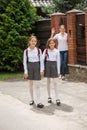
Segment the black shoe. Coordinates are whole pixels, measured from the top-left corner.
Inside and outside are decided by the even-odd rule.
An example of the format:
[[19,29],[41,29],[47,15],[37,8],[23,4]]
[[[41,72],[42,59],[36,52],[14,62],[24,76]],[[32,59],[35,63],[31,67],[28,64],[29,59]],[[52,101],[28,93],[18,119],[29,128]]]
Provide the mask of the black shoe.
[[48,103],[52,103],[52,98],[50,96],[48,99]]
[[37,105],[38,108],[43,108],[45,106],[41,103],[40,103],[38,104]]
[[31,100],[29,104],[32,105],[34,104],[34,100],[32,100],[32,102]]
[[56,102],[57,105],[59,106],[61,104],[60,99],[57,99]]

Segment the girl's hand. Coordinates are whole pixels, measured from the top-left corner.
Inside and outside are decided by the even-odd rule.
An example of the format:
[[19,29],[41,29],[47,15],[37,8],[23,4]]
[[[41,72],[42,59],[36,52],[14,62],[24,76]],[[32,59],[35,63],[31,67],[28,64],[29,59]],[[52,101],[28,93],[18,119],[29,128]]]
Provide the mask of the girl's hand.
[[24,78],[27,79],[28,78],[28,74],[24,74]]
[[40,72],[41,77],[45,76],[44,75],[44,72]]
[[61,79],[62,77],[62,75],[60,74],[58,74],[58,78]]

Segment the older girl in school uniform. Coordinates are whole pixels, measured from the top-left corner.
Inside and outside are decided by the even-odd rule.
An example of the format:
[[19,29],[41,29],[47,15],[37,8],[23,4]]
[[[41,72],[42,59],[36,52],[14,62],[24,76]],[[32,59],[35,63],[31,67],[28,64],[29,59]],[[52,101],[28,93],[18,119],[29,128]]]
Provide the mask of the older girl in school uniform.
[[47,79],[47,85],[48,99],[48,103],[52,103],[51,92],[50,93],[51,87],[50,89],[51,85],[50,87],[51,83],[51,79],[53,79],[54,88],[56,97],[56,104],[59,105],[60,105],[60,100],[58,96],[58,88],[57,84],[58,80],[57,81],[58,76],[60,73],[60,58],[58,50],[56,48],[56,44],[52,38],[50,38],[47,43],[47,46],[43,53],[44,67],[44,75]]
[[41,103],[40,96],[40,83],[41,77],[43,73],[43,65],[42,54],[41,49],[40,49],[36,47],[37,43],[37,39],[36,36],[31,36],[29,41],[29,45],[27,49],[24,50],[23,60],[24,70],[24,78],[25,78],[29,79],[29,83],[30,97],[31,99],[29,104],[32,105],[34,104],[33,88],[33,84],[35,84],[35,86],[34,86],[36,90],[37,100],[37,107],[42,108],[43,108],[44,105]]

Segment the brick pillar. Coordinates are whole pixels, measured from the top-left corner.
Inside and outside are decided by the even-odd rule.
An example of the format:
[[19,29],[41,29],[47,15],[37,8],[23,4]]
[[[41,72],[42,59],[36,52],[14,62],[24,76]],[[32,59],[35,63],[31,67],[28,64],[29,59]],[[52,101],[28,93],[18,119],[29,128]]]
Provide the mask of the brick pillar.
[[58,12],[51,15],[51,28],[54,27],[56,31],[57,34],[59,32],[59,28],[60,24],[64,24],[64,20],[65,14],[63,13]]
[[76,64],[77,63],[77,59],[76,46],[76,14],[80,12],[83,12],[75,9],[74,9],[72,10],[71,10],[67,12],[66,11],[67,17],[67,32],[69,37],[68,41],[69,51],[69,64]]
[[87,8],[84,9],[85,15],[85,34],[86,46],[86,65],[87,63]]

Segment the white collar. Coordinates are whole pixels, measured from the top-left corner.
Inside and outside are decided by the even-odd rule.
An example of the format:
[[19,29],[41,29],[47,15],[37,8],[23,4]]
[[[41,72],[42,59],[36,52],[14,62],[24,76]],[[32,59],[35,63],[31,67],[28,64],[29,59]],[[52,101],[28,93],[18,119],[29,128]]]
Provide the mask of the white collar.
[[37,48],[35,47],[32,49],[29,47],[28,46],[28,50],[35,50]]

